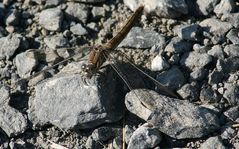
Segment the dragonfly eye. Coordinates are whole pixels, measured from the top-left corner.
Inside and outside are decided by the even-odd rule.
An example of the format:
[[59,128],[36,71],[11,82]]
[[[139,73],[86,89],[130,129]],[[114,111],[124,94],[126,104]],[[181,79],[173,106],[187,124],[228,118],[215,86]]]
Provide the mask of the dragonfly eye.
[[81,68],[84,72],[87,68],[87,65],[86,64],[82,64]]

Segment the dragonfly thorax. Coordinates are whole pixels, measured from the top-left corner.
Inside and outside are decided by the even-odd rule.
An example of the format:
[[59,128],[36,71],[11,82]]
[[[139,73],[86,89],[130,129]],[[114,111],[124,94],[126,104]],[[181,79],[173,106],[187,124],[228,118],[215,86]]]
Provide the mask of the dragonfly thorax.
[[81,69],[83,77],[90,78],[92,77],[94,70],[94,65],[92,64],[88,64],[84,63],[86,64],[82,64]]

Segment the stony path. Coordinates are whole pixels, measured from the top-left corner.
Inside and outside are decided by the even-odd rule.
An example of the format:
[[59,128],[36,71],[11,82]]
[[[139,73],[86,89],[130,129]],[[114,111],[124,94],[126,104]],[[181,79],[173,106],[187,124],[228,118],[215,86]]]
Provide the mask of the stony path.
[[[198,148],[202,149],[229,148],[239,148],[238,125],[239,121],[239,4],[234,0],[199,0],[195,1],[185,0],[112,0],[108,1],[104,0],[27,0],[23,1],[3,0],[0,3],[0,148],[18,148],[22,149],[39,148],[48,148],[55,143],[68,148],[122,148],[122,133],[123,121],[125,121],[125,140],[128,149],[167,148]],[[117,64],[129,81],[134,90],[130,91],[114,70],[106,63],[103,69],[85,84],[79,74],[84,57],[88,49],[84,50],[83,54],[79,54],[81,48],[103,43],[115,35],[124,22],[141,3],[145,6],[144,14],[140,17],[130,32],[116,50],[123,52],[140,68],[155,78],[179,96],[180,100],[163,94],[151,81],[131,67],[125,58],[114,53],[114,58],[120,60]],[[23,80],[14,84],[17,80],[26,78],[64,59],[77,53],[80,55],[72,61],[61,65],[37,76],[28,81]]]

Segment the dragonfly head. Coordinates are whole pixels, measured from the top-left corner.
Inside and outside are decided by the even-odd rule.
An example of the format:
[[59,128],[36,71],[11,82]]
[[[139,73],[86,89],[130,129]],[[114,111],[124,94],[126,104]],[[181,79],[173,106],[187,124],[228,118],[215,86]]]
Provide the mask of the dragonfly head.
[[92,64],[82,64],[81,69],[82,71],[82,75],[87,78],[91,78],[93,74],[93,70],[94,68]]

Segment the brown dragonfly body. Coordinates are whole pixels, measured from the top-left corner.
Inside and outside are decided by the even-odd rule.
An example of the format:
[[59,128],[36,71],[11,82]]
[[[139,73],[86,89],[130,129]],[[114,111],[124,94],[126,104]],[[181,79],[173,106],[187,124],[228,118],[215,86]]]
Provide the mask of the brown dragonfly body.
[[132,27],[134,23],[141,14],[144,8],[144,6],[139,6],[132,16],[126,21],[126,23],[122,28],[117,34],[117,35],[110,40],[106,43],[102,45],[92,47],[90,51],[88,61],[86,64],[82,65],[82,73],[83,77],[90,78],[91,78],[94,73],[97,72],[102,65],[106,60],[110,51],[115,49],[118,46],[128,33]]

